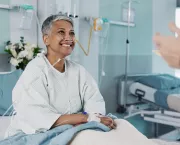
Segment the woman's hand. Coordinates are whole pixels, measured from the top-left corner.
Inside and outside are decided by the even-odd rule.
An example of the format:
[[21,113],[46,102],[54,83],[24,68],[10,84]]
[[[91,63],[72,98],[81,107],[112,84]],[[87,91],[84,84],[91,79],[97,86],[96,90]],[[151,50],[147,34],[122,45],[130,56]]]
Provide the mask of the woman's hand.
[[105,125],[111,129],[115,129],[116,128],[116,124],[112,118],[108,117],[100,117],[101,121],[101,123]]

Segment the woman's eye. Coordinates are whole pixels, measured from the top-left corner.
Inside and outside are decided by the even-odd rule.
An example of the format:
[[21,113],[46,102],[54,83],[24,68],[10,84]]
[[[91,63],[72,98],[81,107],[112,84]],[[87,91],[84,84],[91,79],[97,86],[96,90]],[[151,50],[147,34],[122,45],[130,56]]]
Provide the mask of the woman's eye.
[[62,34],[64,35],[66,33],[64,31],[60,31],[57,33]]
[[74,32],[70,32],[70,36],[74,36],[76,34]]

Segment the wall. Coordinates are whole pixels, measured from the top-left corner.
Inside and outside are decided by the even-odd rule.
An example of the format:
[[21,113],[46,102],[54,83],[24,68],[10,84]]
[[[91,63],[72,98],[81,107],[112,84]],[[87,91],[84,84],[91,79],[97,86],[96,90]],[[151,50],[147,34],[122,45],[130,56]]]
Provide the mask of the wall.
[[[2,72],[13,71],[9,69],[11,68],[11,66],[8,62],[8,55],[3,52],[4,50],[4,42],[10,40],[13,42],[17,42],[20,40],[20,36],[24,36],[26,41],[32,43],[36,43],[37,45],[37,24],[35,19],[33,19],[32,26],[31,30],[27,30],[23,31],[19,29],[20,22],[22,15],[22,14],[16,11],[12,11],[4,10],[0,9],[1,22],[0,33],[1,31],[0,42],[0,71]],[[0,74],[0,97],[1,103],[0,114],[1,114],[9,107],[12,102],[12,90],[14,87],[21,73],[20,71],[14,71],[13,73],[7,74],[6,75]],[[27,1],[21,0],[1,0],[1,4],[9,4],[13,5],[20,4],[28,4],[26,3],[33,5],[37,10],[37,1],[35,0],[25,0]]]
[[[7,58],[8,60],[7,55],[6,56],[4,50],[5,46],[5,42],[7,42],[10,38],[10,18],[9,11],[8,11],[4,9],[0,9],[0,17],[4,19],[1,19],[0,21],[1,25],[0,30],[0,35],[1,33],[0,40],[0,71],[6,71],[10,69],[10,65],[8,65],[7,60]],[[8,0],[1,0],[1,4],[7,4],[7,5],[11,2]],[[7,66],[9,67],[6,67]]]
[[39,0],[37,1],[38,5],[38,16],[40,24],[40,27],[38,27],[39,31],[38,29],[38,44],[41,48],[45,48],[45,46],[42,39],[41,28],[41,26],[44,20],[50,15],[56,12],[55,6],[56,0],[50,0],[52,1],[46,0]]
[[[88,17],[89,16],[94,17],[98,17],[99,15],[99,0],[94,0],[88,1],[80,0],[80,12],[81,16],[79,28],[79,36],[81,44],[83,45],[87,52],[88,40],[89,36],[90,26],[84,19],[84,17]],[[98,37],[93,33],[92,39],[91,42],[90,52],[89,56],[85,56],[82,51],[80,51],[80,55],[81,61],[80,63],[85,67],[94,78],[97,82],[98,84],[98,72],[99,66],[98,62],[99,46]]]
[[[10,32],[9,27],[10,23],[9,22],[10,20],[9,15],[9,11],[2,9],[0,9],[0,17],[2,18],[4,18],[0,20],[1,25],[0,30],[0,35],[1,33],[0,40],[0,53],[4,53],[4,48],[5,44],[4,42],[8,41],[10,38]],[[1,0],[1,4],[9,4],[9,0]]]
[[[117,107],[118,87],[118,77],[125,73],[125,63],[127,28],[128,27],[111,25],[110,27],[110,31],[108,43],[107,50],[108,51],[104,52],[105,46],[100,44],[101,52],[100,51],[99,62],[100,66],[99,67],[99,77],[102,78],[102,82],[100,86],[101,91],[105,99],[107,106],[107,112],[115,112]],[[151,42],[152,34],[152,1],[148,0],[139,0],[140,4],[134,4],[132,5],[136,12],[135,21],[136,26],[130,29],[130,44],[129,67],[128,74],[147,73],[151,73],[152,69],[152,40]],[[100,16],[105,17],[111,20],[121,21],[122,9],[122,5],[123,0],[116,0],[112,1],[104,0],[100,0]],[[105,57],[105,66],[104,68],[105,76],[101,76],[102,66],[102,57]],[[106,10],[113,7],[110,12]]]

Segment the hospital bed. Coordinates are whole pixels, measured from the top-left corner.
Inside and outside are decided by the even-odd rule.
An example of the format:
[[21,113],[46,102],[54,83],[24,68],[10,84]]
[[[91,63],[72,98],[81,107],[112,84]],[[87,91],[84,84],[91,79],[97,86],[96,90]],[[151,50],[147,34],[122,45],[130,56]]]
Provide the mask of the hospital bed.
[[166,134],[160,136],[157,138],[163,139],[167,139],[172,138],[172,140],[179,140],[180,138],[180,79],[177,78],[173,76],[166,74],[157,74],[155,75],[146,75],[135,77],[133,81],[131,79],[131,82],[128,87],[128,91],[127,89],[129,95],[133,95],[140,102],[144,102],[148,104],[153,104],[154,108],[146,109],[141,109],[133,111],[131,109],[131,113],[124,118],[127,118],[140,114],[143,118],[145,121],[172,126],[176,129]]
[[[132,125],[128,124],[127,123],[127,122],[120,119],[118,120],[116,120],[117,126],[118,124],[119,129],[115,130],[113,130],[110,132],[108,132],[100,134],[100,132],[92,130],[85,130],[77,134],[76,136],[69,145],[107,145],[105,144],[110,145],[108,144],[115,145],[119,145],[119,143],[125,144],[128,145],[132,145],[132,142],[134,142],[133,145],[145,145],[143,144],[150,145],[180,145],[180,143],[176,142],[169,142],[157,139],[153,139],[148,141],[147,139],[143,137],[143,135],[139,133],[140,134],[134,133],[133,139],[132,137],[130,142],[129,138],[129,134],[126,133],[126,130],[131,128],[131,131],[132,130],[131,134],[133,134],[133,131],[137,130],[132,128],[134,128]],[[3,140],[5,132],[8,127],[10,123],[11,117],[0,117],[0,140]],[[111,140],[108,139],[111,138]],[[98,137],[98,142],[97,140]],[[107,142],[110,141],[109,143]],[[88,144],[87,142],[88,140]]]

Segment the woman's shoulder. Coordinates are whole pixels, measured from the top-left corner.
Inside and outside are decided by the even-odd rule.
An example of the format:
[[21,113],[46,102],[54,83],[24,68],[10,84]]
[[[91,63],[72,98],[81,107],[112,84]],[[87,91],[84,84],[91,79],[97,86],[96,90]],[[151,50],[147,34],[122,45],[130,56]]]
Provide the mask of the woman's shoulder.
[[40,70],[44,68],[45,65],[46,67],[46,64],[42,56],[36,56],[35,58],[28,63],[27,68],[33,69],[31,68],[36,68],[36,70]]
[[22,74],[23,79],[24,77],[27,78],[32,79],[32,80],[38,76],[43,75],[41,74],[45,72],[43,71],[46,66],[46,64],[43,59],[42,57],[37,57],[39,56],[36,57],[28,63],[28,64]]

